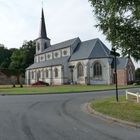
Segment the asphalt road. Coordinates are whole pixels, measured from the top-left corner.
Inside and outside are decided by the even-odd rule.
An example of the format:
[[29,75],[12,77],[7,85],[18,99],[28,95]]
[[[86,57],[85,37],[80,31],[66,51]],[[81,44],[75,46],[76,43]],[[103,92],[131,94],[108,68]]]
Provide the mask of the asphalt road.
[[[93,116],[85,112],[83,108],[84,104],[92,99],[102,98],[103,97],[113,95],[115,94],[115,91],[105,91],[103,92],[83,93],[51,95],[38,95],[32,96],[34,95],[18,96],[0,96],[0,140],[140,140],[140,129],[133,128],[128,126],[118,124],[107,120],[103,120],[97,116]],[[124,91],[120,91],[120,94],[125,92]]]

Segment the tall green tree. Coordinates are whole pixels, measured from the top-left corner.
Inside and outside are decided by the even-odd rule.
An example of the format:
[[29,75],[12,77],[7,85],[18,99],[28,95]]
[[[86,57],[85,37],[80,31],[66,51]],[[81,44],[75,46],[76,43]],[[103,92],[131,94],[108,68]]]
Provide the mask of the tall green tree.
[[89,0],[93,8],[93,11],[98,21],[97,25],[95,26],[97,27],[106,35],[107,39],[111,42],[114,47],[119,48],[122,50],[123,55],[127,55],[128,54],[132,56],[136,61],[140,60],[140,1],[138,0]]
[[34,41],[24,41],[24,42],[21,48],[20,49],[24,54],[24,59],[25,67],[26,69],[29,65],[33,64],[34,61],[35,49],[36,48],[35,43]]
[[17,82],[19,85],[20,81],[20,77],[22,74],[22,77],[25,73],[25,70],[28,66],[32,64],[34,60],[35,48],[35,43],[32,41],[28,41],[30,42],[25,41],[20,49],[14,51],[11,57],[11,62],[9,66],[9,68],[12,72],[13,70],[14,75],[18,76],[17,77]]
[[140,68],[137,68],[135,72],[135,74],[136,80],[140,80]]
[[0,44],[0,69],[4,68],[8,68],[9,65],[11,61],[10,58],[13,52],[13,50],[12,49],[8,49],[2,44]]
[[12,74],[16,76],[17,76],[17,83],[20,84],[20,77],[24,72],[24,55],[21,50],[18,50],[14,51],[11,57],[11,62],[9,66],[10,71],[12,71]]

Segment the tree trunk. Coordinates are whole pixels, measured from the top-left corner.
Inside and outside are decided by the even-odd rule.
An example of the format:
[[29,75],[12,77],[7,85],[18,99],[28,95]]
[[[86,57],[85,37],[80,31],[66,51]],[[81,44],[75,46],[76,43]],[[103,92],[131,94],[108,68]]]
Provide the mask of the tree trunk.
[[17,75],[17,84],[20,84],[20,75]]

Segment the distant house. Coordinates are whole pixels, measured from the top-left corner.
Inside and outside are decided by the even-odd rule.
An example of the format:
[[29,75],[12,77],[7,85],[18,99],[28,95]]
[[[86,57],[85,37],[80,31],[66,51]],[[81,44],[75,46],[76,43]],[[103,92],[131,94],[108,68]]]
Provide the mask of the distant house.
[[[98,38],[82,42],[79,37],[62,42],[57,44],[51,45],[50,40],[47,36],[45,24],[44,14],[42,8],[41,27],[40,34],[36,41],[36,53],[34,59],[34,63],[26,69],[26,84],[32,84],[38,81],[43,81],[48,83],[51,85],[59,85],[71,83],[82,84],[89,84],[93,85],[102,84],[110,85],[115,83],[114,76],[114,56],[110,55],[110,51],[100,39]],[[135,68],[133,63],[130,58],[118,57],[117,60],[118,85],[127,85],[129,82],[134,80],[135,74]]]

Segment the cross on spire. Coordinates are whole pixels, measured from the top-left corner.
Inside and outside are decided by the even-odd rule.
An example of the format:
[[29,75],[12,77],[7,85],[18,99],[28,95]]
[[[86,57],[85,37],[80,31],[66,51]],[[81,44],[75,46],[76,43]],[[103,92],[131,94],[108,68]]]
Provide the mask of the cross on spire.
[[43,1],[43,0],[42,1],[42,9],[44,4]]

